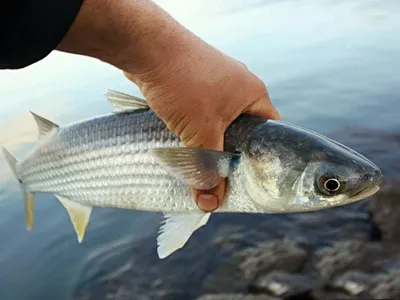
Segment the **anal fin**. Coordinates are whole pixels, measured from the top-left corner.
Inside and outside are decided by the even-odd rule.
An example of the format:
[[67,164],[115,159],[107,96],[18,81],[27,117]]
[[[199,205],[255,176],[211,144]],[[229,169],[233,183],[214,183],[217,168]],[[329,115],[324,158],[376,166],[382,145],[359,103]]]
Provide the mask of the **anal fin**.
[[62,196],[56,195],[57,199],[60,201],[67,211],[68,213],[74,228],[77,235],[78,242],[80,243],[83,241],[88,223],[91,215],[92,207],[83,205],[72,201]]
[[157,250],[159,258],[162,259],[168,256],[184,246],[189,239],[193,233],[195,231],[207,223],[211,214],[212,213],[194,212],[187,213],[165,213],[164,215],[165,219],[164,222],[160,228],[158,237],[157,238],[157,244],[158,246]]

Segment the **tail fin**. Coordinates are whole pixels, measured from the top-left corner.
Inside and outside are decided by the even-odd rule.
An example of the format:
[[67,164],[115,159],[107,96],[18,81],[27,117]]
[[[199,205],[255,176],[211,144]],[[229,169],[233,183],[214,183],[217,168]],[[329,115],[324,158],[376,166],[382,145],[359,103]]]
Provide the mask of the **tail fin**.
[[17,174],[16,167],[16,166],[18,162],[16,158],[5,148],[1,147],[7,162],[14,175],[19,181],[21,188],[23,191],[24,195],[25,213],[25,217],[26,229],[30,231],[33,227],[34,213],[33,214],[34,199],[34,195],[31,193],[24,191],[22,184]]

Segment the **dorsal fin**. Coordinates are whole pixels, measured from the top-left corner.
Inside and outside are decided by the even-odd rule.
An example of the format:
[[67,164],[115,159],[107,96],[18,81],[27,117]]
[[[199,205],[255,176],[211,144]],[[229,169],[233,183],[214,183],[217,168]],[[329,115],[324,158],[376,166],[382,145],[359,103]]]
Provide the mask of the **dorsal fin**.
[[54,129],[59,127],[58,125],[38,115],[31,111],[30,112],[33,116],[37,124],[37,126],[39,134],[38,136],[39,140],[45,136]]
[[119,112],[124,112],[132,110],[143,109],[149,109],[149,107],[147,103],[144,99],[129,95],[119,92],[111,90],[108,90],[106,96],[108,100],[115,108],[114,112],[118,113]]

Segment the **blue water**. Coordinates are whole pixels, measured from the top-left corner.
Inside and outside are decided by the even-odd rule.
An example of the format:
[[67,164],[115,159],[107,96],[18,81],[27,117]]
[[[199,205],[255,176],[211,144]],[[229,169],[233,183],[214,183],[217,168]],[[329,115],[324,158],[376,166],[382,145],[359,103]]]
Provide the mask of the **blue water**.
[[[249,0],[187,1],[157,1],[183,24],[207,41],[228,54],[242,61],[267,84],[272,99],[283,119],[329,135],[339,132],[346,132],[346,128],[356,126],[364,131],[399,132],[400,124],[400,58],[400,1],[310,0],[297,1]],[[38,195],[35,204],[35,226],[32,232],[25,231],[22,197],[2,157],[0,157],[0,300],[72,299],[76,293],[101,275],[115,276],[132,267],[132,257],[139,248],[155,256],[155,237],[161,215],[109,209],[95,209],[83,245],[78,245],[66,212],[52,195]],[[37,136],[36,126],[28,111],[32,110],[62,125],[86,117],[106,113],[112,109],[103,96],[108,88],[139,95],[138,89],[121,75],[120,71],[97,60],[54,52],[42,61],[25,69],[16,71],[0,71],[0,143],[21,159],[34,147]],[[389,154],[394,145],[383,139],[381,144],[364,137],[361,144],[366,153],[378,158],[384,169],[396,176],[398,169],[393,169],[394,161]],[[175,261],[178,270],[183,262]],[[197,257],[201,260],[201,250]]]

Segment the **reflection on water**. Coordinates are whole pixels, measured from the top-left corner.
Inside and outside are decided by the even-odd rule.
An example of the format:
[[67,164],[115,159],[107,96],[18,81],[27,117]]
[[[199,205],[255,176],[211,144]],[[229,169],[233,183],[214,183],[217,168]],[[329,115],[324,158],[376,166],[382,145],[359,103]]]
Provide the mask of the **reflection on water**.
[[[398,87],[400,80],[398,55],[400,48],[400,1],[297,1],[227,0],[187,2],[165,0],[158,2],[180,21],[215,46],[242,61],[268,84],[271,97],[285,120],[306,126],[346,142],[381,165],[386,175],[392,178],[399,176],[399,138],[400,112]],[[136,263],[137,267],[132,276],[139,276],[144,292],[158,275],[146,270],[146,263],[156,265],[161,264],[155,257],[155,236],[160,218],[159,214],[103,209],[96,209],[89,226],[85,243],[77,245],[67,214],[52,195],[39,195],[35,204],[35,227],[33,232],[26,232],[24,228],[22,198],[6,164],[0,156],[0,299],[71,299],[72,295],[86,289],[99,278],[117,277]],[[27,111],[32,110],[62,125],[82,118],[109,112],[112,108],[105,100],[104,93],[109,88],[137,94],[137,88],[125,79],[118,70],[95,60],[57,53],[53,53],[46,59],[26,69],[17,71],[0,71],[0,144],[6,146],[21,159],[35,146],[37,134],[33,119]],[[189,259],[181,255],[168,264],[168,273],[183,272],[187,263],[193,263],[195,257],[189,254]],[[193,245],[206,246],[207,235],[214,227],[225,223],[217,220],[201,232]],[[362,129],[354,132],[350,139],[347,127],[357,126]],[[280,233],[293,231],[293,223],[289,222]],[[192,251],[199,260],[203,251]],[[251,218],[247,217],[242,221],[251,224]],[[190,282],[204,278],[203,274]],[[315,234],[322,242],[325,237]],[[342,218],[332,213],[331,218]],[[277,218],[265,217],[272,222]],[[148,250],[153,258],[149,259]]]

